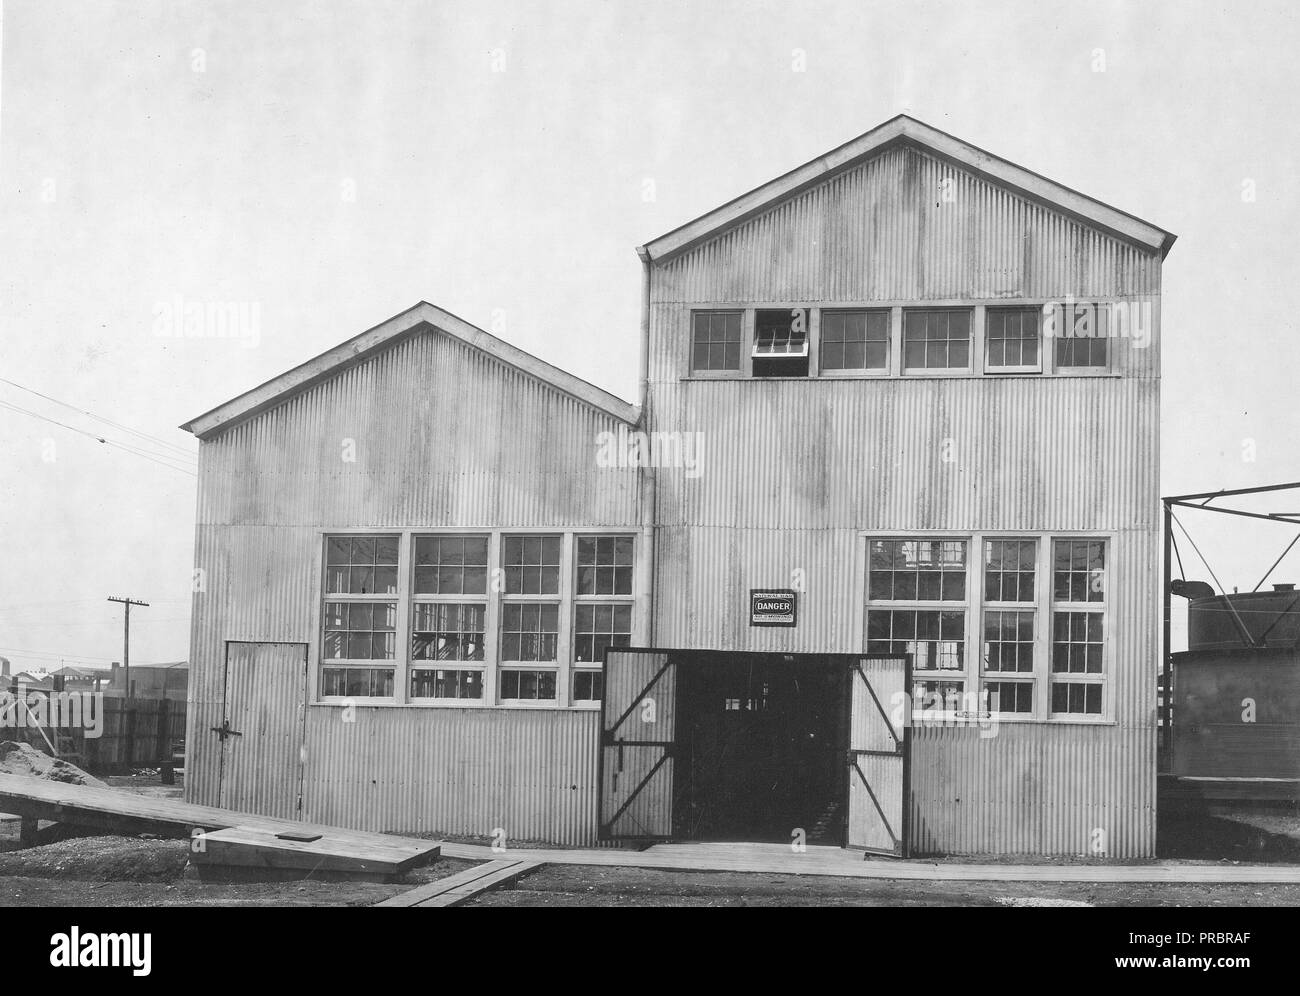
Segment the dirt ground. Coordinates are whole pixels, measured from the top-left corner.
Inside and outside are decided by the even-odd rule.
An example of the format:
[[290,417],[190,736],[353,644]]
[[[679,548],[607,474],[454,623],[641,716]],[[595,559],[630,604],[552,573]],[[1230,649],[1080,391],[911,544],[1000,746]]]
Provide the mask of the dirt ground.
[[[552,865],[533,873],[512,888],[480,896],[472,906],[1167,906],[1300,906],[1300,885],[1119,885],[1028,883],[941,883]],[[18,820],[0,820],[0,907],[91,906],[365,906],[470,866],[471,862],[447,859],[411,873],[404,882],[391,884],[303,881],[255,883],[203,883],[184,877],[189,842],[149,836],[112,836],[42,823],[39,846],[20,849]],[[1300,864],[1300,813],[1293,807],[1221,807],[1209,812],[1163,811],[1158,834],[1159,856],[1199,862]],[[156,770],[106,778],[113,787],[149,795],[180,798],[182,777],[172,786],[162,786]]]
[[468,906],[707,907],[833,906],[837,907],[968,906],[995,907],[1034,906],[1123,906],[1162,907],[1259,906],[1300,905],[1300,886],[1146,885],[1118,884],[926,882],[726,873],[660,871],[643,869],[550,865],[517,882],[514,887],[478,896]]
[[[126,906],[152,907],[329,906],[368,906],[432,880],[461,871],[473,863],[448,858],[409,873],[403,882],[391,884],[302,880],[285,882],[205,883],[182,877],[188,860],[188,842],[149,835],[115,836],[41,823],[39,845],[20,850],[18,819],[0,819],[0,907],[103,907]],[[105,780],[114,787],[149,795],[180,798],[181,777],[174,786],[161,785],[156,771],[111,777]]]

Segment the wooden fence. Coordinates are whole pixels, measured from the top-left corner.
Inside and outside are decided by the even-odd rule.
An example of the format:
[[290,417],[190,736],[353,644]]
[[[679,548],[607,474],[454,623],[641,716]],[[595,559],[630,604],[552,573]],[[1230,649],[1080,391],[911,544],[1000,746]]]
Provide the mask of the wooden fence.
[[62,725],[37,728],[34,724],[10,725],[0,730],[0,739],[21,740],[48,753],[51,744],[57,754],[91,773],[119,772],[134,768],[171,766],[179,755],[183,755],[186,732],[186,705],[183,701],[143,698],[130,699],[104,696],[95,705],[101,725],[97,737],[84,720],[78,725]]

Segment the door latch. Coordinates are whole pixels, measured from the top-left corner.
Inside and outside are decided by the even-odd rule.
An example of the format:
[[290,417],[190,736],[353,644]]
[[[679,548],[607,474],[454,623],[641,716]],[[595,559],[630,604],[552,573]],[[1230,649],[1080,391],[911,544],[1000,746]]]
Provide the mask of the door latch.
[[221,727],[212,727],[211,730],[218,735],[219,740],[223,742],[230,736],[242,736],[242,732],[231,729],[228,717]]

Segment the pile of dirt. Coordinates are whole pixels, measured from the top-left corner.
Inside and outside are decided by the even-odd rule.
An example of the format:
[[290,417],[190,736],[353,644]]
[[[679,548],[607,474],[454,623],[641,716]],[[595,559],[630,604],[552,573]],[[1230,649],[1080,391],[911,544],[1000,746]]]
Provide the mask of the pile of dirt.
[[40,778],[51,781],[101,788],[109,787],[106,783],[64,760],[47,755],[28,744],[9,741],[0,741],[0,773]]
[[0,854],[0,876],[40,878],[57,878],[86,881],[143,882],[172,882],[180,878],[189,857],[189,841],[166,840],[113,836],[88,836],[63,840],[48,844]]

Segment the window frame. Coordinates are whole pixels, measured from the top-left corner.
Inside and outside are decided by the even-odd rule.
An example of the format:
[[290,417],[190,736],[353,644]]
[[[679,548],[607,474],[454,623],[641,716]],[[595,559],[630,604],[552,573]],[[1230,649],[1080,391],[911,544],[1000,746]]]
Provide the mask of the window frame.
[[[1044,353],[1045,342],[1043,334],[1043,310],[1041,306],[1017,304],[1013,305],[987,305],[983,310],[982,373],[993,376],[1040,375],[1045,371]],[[999,313],[1006,314],[1015,313],[1026,315],[1033,314],[1036,326],[1036,348],[1037,362],[1031,365],[1023,364],[992,364],[989,355],[992,340],[990,326],[993,317]],[[1012,341],[1003,336],[1000,340],[1004,342]],[[1055,349],[1054,339],[1051,346]],[[1016,341],[1026,341],[1022,338]]]
[[[897,600],[874,600],[869,598],[870,543],[875,540],[964,539],[967,543],[967,600],[917,604],[921,607],[964,607],[966,611],[966,663],[963,672],[914,671],[914,680],[926,680],[930,674],[940,681],[947,674],[963,679],[965,692],[982,691],[984,680],[1001,681],[1029,672],[985,672],[983,668],[983,621],[985,605],[992,601],[984,598],[984,542],[990,539],[1036,539],[1035,649],[1032,679],[1035,687],[1032,713],[985,712],[981,703],[981,719],[998,723],[1047,723],[1053,725],[1115,725],[1116,656],[1112,612],[1116,599],[1115,554],[1119,534],[1092,530],[927,530],[859,530],[858,539],[856,585],[859,634],[858,645],[867,653],[867,613],[873,609],[905,608],[914,603]],[[1053,542],[1058,539],[1103,541],[1106,552],[1106,599],[1103,611],[1103,673],[1095,681],[1103,686],[1102,714],[1060,714],[1050,713],[1053,592],[1051,578]],[[970,716],[960,717],[948,710],[922,712],[922,702],[913,702],[913,717],[916,722],[976,722]],[[978,574],[972,569],[971,550],[978,551]],[[1003,608],[1005,603],[991,603],[991,608]],[[1096,612],[1098,603],[1088,603]]]
[[[600,709],[604,691],[603,659],[598,662],[577,662],[576,657],[578,638],[578,614],[581,606],[626,606],[630,609],[629,644],[633,643],[636,625],[637,572],[636,567],[640,544],[635,533],[630,531],[604,533],[576,532],[573,536],[573,549],[572,594],[569,621],[571,637],[568,673],[565,678],[570,704],[575,709]],[[579,591],[580,566],[578,560],[581,540],[589,539],[598,540],[628,538],[632,541],[631,590],[626,594],[584,594]],[[576,698],[574,684],[579,673],[597,674],[601,683],[601,697],[580,700]]]
[[[1110,608],[1113,602],[1114,544],[1107,539],[1091,536],[1054,536],[1052,540],[1051,563],[1054,571],[1055,561],[1055,546],[1057,542],[1100,542],[1102,546],[1104,587],[1101,600],[1082,601],[1056,599],[1054,572],[1048,584],[1050,634],[1049,653],[1054,655],[1056,617],[1058,612],[1074,614],[1089,613],[1100,615],[1103,629],[1100,646],[1101,668],[1099,672],[1054,671],[1052,656],[1047,660],[1048,676],[1047,687],[1048,701],[1045,705],[1052,720],[1090,721],[1094,716],[1106,717],[1113,714],[1113,682],[1114,660],[1112,642],[1113,638]],[[1100,685],[1102,700],[1100,713],[1054,712],[1051,705],[1051,692],[1057,685]]]
[[[748,347],[753,337],[753,309],[735,306],[696,307],[689,310],[687,337],[687,359],[686,368],[691,379],[747,379],[751,377],[752,359]],[[737,314],[740,319],[740,336],[738,342],[739,364],[737,369],[697,369],[694,364],[695,352],[695,323],[696,315]]]
[[[491,629],[491,592],[493,543],[491,534],[483,531],[412,531],[406,537],[409,547],[410,574],[408,603],[409,621],[408,631],[406,693],[408,702],[419,704],[428,703],[454,704],[483,703],[488,695],[488,674],[495,654],[494,635]],[[439,668],[414,656],[416,605],[437,605],[482,604],[484,609],[483,661],[449,661],[446,667]],[[417,593],[415,579],[418,563],[415,549],[420,540],[426,538],[444,539],[453,537],[483,539],[487,547],[486,578],[483,593]],[[415,696],[413,689],[415,672],[421,670],[477,671],[480,675],[481,696],[477,698],[457,698],[433,696]]]
[[[498,648],[496,667],[498,675],[496,705],[517,708],[556,708],[565,700],[561,688],[564,657],[568,651],[564,622],[564,604],[566,591],[572,582],[569,562],[573,533],[553,530],[508,530],[500,531],[497,566],[500,570],[502,588],[499,599],[497,630]],[[554,662],[507,660],[504,655],[505,611],[507,606],[553,606],[555,610],[556,651]],[[557,581],[555,593],[510,592],[506,589],[507,567],[505,558],[507,541],[517,538],[558,539]],[[506,671],[552,673],[555,679],[555,697],[550,699],[506,698],[503,677]],[[544,560],[540,566],[550,566]]]
[[[977,332],[977,326],[980,316],[975,305],[931,305],[925,302],[901,307],[901,322],[899,336],[899,372],[901,377],[957,377],[975,375],[982,372],[980,365],[982,361],[976,359],[977,351],[982,351],[982,344]],[[907,346],[906,326],[908,313],[965,313],[968,319],[967,353],[965,366],[925,367],[908,367],[906,358]],[[943,340],[950,343],[954,340]]]
[[[1039,674],[1043,664],[1043,640],[1042,597],[1044,585],[1042,571],[1044,537],[1035,534],[1005,535],[982,534],[980,538],[980,597],[979,694],[990,715],[999,719],[1021,719],[1037,717],[1043,696]],[[986,633],[986,615],[991,612],[1032,612],[1034,635],[1032,646],[1033,666],[1027,671],[990,670],[984,654],[984,637]],[[1034,546],[1033,572],[1034,576],[1034,587],[1030,600],[991,599],[987,597],[987,552],[989,544],[994,542],[1032,542]],[[996,710],[988,707],[985,695],[986,685],[993,682],[1031,685],[1032,704],[1028,712]]]
[[[894,376],[895,352],[898,345],[894,317],[894,309],[887,306],[837,306],[814,308],[817,317],[816,326],[815,346],[809,346],[816,351],[817,365],[815,371],[810,368],[810,377],[829,379],[880,379]],[[884,315],[886,320],[885,363],[882,368],[826,368],[824,363],[822,330],[824,317],[828,314],[855,314],[859,313],[869,316],[873,314]]]
[[[522,709],[600,709],[600,700],[571,701],[574,627],[576,536],[620,536],[633,538],[632,598],[619,597],[631,605],[631,641],[634,646],[644,641],[647,626],[646,555],[642,527],[628,526],[483,528],[475,526],[379,528],[322,527],[314,530],[317,586],[315,590],[309,651],[308,707],[341,707],[351,705],[392,708]],[[397,602],[395,657],[390,661],[374,661],[370,666],[394,670],[392,697],[323,696],[322,668],[351,666],[347,661],[331,664],[323,661],[325,614],[326,592],[327,540],[339,537],[371,537],[398,536],[397,595],[359,596],[367,601]],[[414,616],[413,604],[416,599],[457,603],[486,601],[482,699],[414,697],[410,695],[413,668],[437,662],[416,662],[412,656]],[[556,699],[543,700],[501,699],[498,679],[503,670],[499,646],[502,606],[507,599],[557,603]],[[414,596],[415,541],[418,536],[475,535],[488,537],[488,590],[486,595]],[[559,589],[556,595],[506,595],[502,556],[503,536],[561,536]],[[480,662],[447,662],[452,665],[476,665]],[[524,661],[515,670],[530,670]]]
[[[348,702],[363,701],[368,704],[387,704],[403,701],[401,684],[405,679],[404,659],[410,648],[403,648],[403,635],[406,630],[406,614],[404,584],[406,545],[402,531],[390,529],[344,529],[322,533],[317,541],[319,587],[316,596],[316,616],[314,630],[314,655],[316,666],[312,676],[312,693],[315,699],[324,702]],[[326,605],[331,602],[350,604],[395,604],[394,622],[394,656],[389,659],[325,659],[327,615]],[[396,593],[329,593],[328,573],[330,569],[328,553],[328,541],[339,539],[397,538]],[[385,696],[326,695],[323,689],[326,669],[392,670],[393,694]]]
[[[1045,309],[1051,306],[1076,309],[1085,304],[1095,311],[1140,303],[1155,304],[1152,335],[1158,339],[1159,295],[1131,295],[1122,297],[1094,296],[1075,302],[1065,297],[941,298],[930,300],[848,300],[829,302],[785,301],[779,300],[733,302],[711,305],[682,305],[686,312],[687,354],[680,380],[797,380],[969,378],[1031,376],[1046,378],[1123,377],[1129,361],[1117,362],[1118,335],[1108,326],[1106,366],[1067,367],[1056,364],[1056,335],[1046,336]],[[824,312],[887,312],[889,316],[888,360],[886,370],[823,370],[821,355],[821,323]],[[968,311],[971,315],[968,363],[966,368],[904,368],[904,328],[906,311]],[[752,368],[756,315],[759,310],[784,310],[805,308],[809,326],[808,375],[754,377]],[[1039,312],[1039,365],[1034,368],[989,365],[986,338],[989,310],[1029,308]],[[737,312],[742,315],[740,369],[736,371],[698,371],[693,368],[693,315],[708,312]]]

